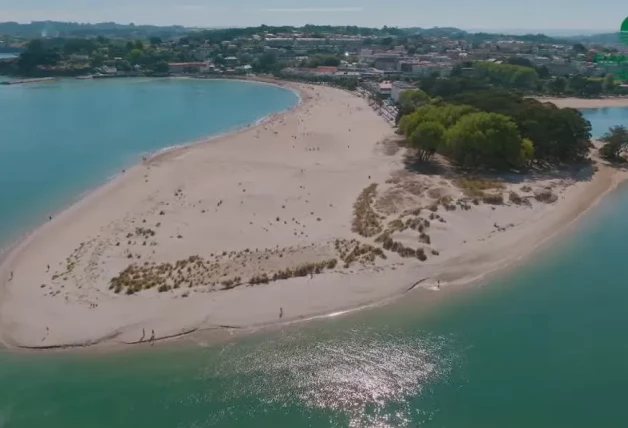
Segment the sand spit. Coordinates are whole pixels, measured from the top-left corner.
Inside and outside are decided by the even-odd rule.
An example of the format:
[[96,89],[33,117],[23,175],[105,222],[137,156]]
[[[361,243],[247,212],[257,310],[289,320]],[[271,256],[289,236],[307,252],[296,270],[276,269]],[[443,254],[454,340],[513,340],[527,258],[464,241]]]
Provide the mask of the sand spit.
[[8,253],[0,266],[0,339],[9,347],[49,349],[107,344],[134,344],[181,336],[198,330],[252,327],[292,321],[370,304],[419,288],[438,289],[449,284],[473,280],[519,259],[578,216],[618,183],[619,172],[604,166],[526,177],[502,177],[498,180],[465,181],[446,172],[415,172],[389,125],[370,108],[367,101],[348,92],[325,86],[289,85],[300,92],[302,103],[290,111],[269,118],[258,125],[199,144],[162,152],[118,176],[36,230]]

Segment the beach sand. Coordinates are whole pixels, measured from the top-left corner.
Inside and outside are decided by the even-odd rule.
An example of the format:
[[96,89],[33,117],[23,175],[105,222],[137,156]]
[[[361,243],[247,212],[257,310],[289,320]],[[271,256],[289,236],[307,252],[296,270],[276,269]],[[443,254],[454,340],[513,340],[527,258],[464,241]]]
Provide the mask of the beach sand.
[[[581,214],[619,181],[621,175],[611,168],[586,166],[577,171],[522,177],[506,177],[504,184],[487,192],[504,195],[505,204],[493,205],[466,195],[448,174],[414,172],[388,123],[371,109],[366,100],[336,88],[293,84],[303,102],[293,110],[272,117],[258,125],[204,142],[163,152],[122,173],[36,230],[8,253],[0,266],[0,339],[6,346],[27,348],[127,344],[180,336],[199,330],[253,327],[293,321],[366,305],[419,288],[437,290],[448,285],[473,281],[526,255]],[[140,284],[152,287],[127,295],[128,284]],[[533,195],[551,192],[557,200],[541,202]],[[376,237],[387,231],[388,242],[376,242]],[[510,191],[516,191],[521,199],[509,200]]]
[[590,109],[614,107],[628,107],[628,97],[614,97],[590,99],[567,97],[563,98],[555,97],[538,97],[537,99],[542,102],[550,102],[561,108],[570,107],[568,108],[583,109]]

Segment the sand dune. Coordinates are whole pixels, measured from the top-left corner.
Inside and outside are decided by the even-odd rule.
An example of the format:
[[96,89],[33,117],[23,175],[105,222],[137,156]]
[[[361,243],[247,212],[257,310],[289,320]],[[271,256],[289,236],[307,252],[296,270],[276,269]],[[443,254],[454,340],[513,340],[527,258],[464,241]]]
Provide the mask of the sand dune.
[[[410,172],[390,126],[370,108],[366,100],[344,91],[321,86],[291,85],[301,93],[302,105],[253,127],[209,141],[161,153],[123,173],[35,231],[8,254],[1,265],[0,338],[7,346],[28,347],[129,343],[169,337],[209,328],[257,326],[299,319],[363,305],[403,293],[414,287],[433,289],[478,278],[525,255],[588,208],[619,180],[617,173],[607,168],[581,171],[581,176],[562,174],[511,184],[490,191],[506,196],[504,205],[490,205],[468,196],[448,177]],[[558,199],[549,203],[538,201],[534,194],[549,189]],[[507,198],[513,189],[523,198],[515,203]]]

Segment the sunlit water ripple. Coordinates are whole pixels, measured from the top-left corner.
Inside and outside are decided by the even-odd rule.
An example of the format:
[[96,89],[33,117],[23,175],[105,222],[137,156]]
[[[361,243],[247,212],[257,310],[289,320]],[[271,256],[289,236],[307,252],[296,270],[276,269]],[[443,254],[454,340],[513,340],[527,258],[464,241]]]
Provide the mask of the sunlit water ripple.
[[228,345],[222,350],[217,361],[211,361],[199,376],[199,380],[213,384],[211,390],[189,398],[193,402],[207,402],[225,409],[206,422],[216,426],[232,418],[229,403],[250,400],[253,404],[248,411],[251,416],[281,407],[297,406],[330,412],[347,421],[349,427],[394,427],[405,426],[409,423],[412,410],[407,401],[408,397],[420,394],[433,378],[444,379],[455,361],[454,354],[443,352],[451,340],[441,337],[412,337],[391,330],[353,329],[342,335],[314,341],[306,334],[295,332],[280,335],[279,339],[252,344],[244,347]]

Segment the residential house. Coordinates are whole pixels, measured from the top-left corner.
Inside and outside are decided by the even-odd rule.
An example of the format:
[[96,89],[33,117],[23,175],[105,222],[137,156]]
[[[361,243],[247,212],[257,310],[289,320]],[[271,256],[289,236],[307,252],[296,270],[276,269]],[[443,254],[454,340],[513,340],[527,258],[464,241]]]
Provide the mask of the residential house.
[[168,65],[170,73],[175,74],[191,74],[205,72],[209,71],[209,63],[205,62],[184,62],[180,63],[169,63]]

